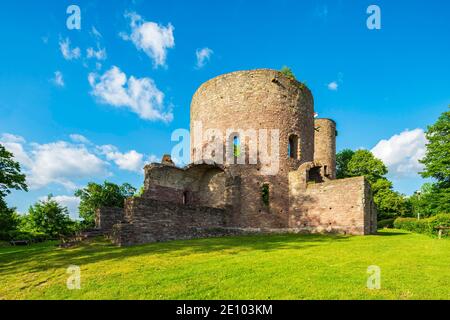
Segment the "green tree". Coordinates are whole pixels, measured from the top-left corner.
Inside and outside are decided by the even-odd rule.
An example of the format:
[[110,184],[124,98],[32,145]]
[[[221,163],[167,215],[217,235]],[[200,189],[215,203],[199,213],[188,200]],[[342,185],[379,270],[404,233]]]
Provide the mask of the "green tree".
[[10,240],[13,234],[13,232],[17,230],[20,221],[18,216],[14,209],[8,208],[6,202],[0,198],[0,240]]
[[417,217],[427,217],[432,215],[434,210],[433,211],[432,205],[435,201],[432,201],[433,196],[434,188],[432,183],[425,183],[421,188],[421,190],[417,191],[409,198],[409,202],[411,206],[413,214]]
[[28,191],[25,181],[25,175],[21,173],[20,167],[19,163],[15,161],[12,153],[6,150],[4,146],[0,144],[0,240],[8,240],[17,229],[19,222],[19,218],[14,209],[8,207],[4,199],[5,196],[11,193],[11,189]]
[[441,213],[450,213],[450,110],[441,114],[436,123],[428,127],[426,134],[428,140],[425,157],[421,161],[425,166],[424,171],[420,174],[425,178],[432,178],[436,181],[430,185],[425,185],[426,190],[422,190],[417,196],[415,200],[415,210],[420,210],[424,212],[416,211],[417,214],[433,215]]
[[426,146],[426,155],[421,161],[425,167],[424,171],[421,173],[424,178],[434,178],[441,184],[446,187],[450,187],[450,110],[442,114],[434,125],[428,127],[426,134],[426,137],[429,142]]
[[344,178],[349,177],[348,168],[348,164],[353,156],[355,152],[353,150],[349,149],[345,149],[336,154],[336,175],[337,179],[341,179]]
[[337,154],[337,178],[346,178],[350,177],[363,176],[368,180],[371,185],[375,204],[376,204],[379,214],[379,219],[389,218],[395,215],[400,215],[405,216],[411,213],[410,206],[405,196],[393,190],[393,184],[385,176],[389,171],[383,162],[375,157],[369,150],[360,150],[354,151],[347,149]]
[[282,74],[291,79],[296,80],[296,78],[291,68],[287,67],[288,66],[283,66],[281,70],[280,71]]
[[5,149],[3,145],[0,144],[0,198],[3,198],[7,195],[11,193],[10,189],[29,191],[25,182],[25,175],[21,173],[20,164],[14,160],[13,154]]
[[45,236],[52,239],[71,234],[74,227],[74,222],[69,218],[68,208],[61,206],[57,201],[53,200],[51,194],[46,200],[40,201],[29,208],[28,214],[24,218],[22,231],[40,233],[45,234]]
[[139,197],[143,196],[143,195],[145,191],[145,186],[141,186],[134,195],[135,197]]
[[105,181],[103,185],[91,182],[84,188],[76,191],[74,195],[81,199],[79,207],[79,213],[81,218],[83,218],[85,226],[90,227],[94,226],[95,216],[96,210],[102,207],[117,207],[124,208],[124,199],[131,197],[136,194],[136,189],[129,184],[126,183],[120,186],[116,184]]
[[370,151],[366,150],[356,150],[351,159],[348,163],[347,169],[349,177],[364,176],[372,184],[378,180],[383,178],[388,172],[387,168],[381,160],[376,158]]
[[412,213],[408,202],[405,196],[389,188],[384,188],[373,192],[374,194],[374,201],[378,209],[380,218],[388,218],[399,215],[402,216],[408,216]]
[[411,204],[413,215],[419,217],[429,217],[441,213],[450,213],[450,188],[443,188],[436,183],[426,183],[422,186],[421,190],[416,192],[409,200]]

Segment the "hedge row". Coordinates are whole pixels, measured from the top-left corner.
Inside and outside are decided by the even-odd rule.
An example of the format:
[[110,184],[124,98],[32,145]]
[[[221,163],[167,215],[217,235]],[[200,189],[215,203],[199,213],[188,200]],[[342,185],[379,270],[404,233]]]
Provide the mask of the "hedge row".
[[[401,229],[413,232],[418,233],[436,236],[438,234],[438,230],[436,228],[441,226],[446,227],[450,227],[450,214],[439,214],[432,217],[424,219],[418,220],[415,218],[397,218],[394,222],[394,228]],[[448,236],[448,232],[444,232],[442,236]]]
[[395,227],[394,226],[394,221],[397,219],[393,218],[388,218],[390,219],[386,219],[380,220],[378,222],[378,229],[391,228]]
[[46,240],[48,240],[48,238],[44,233],[34,232],[29,232],[14,230],[15,231],[4,232],[0,232],[0,239],[4,241],[8,241],[12,240],[16,241],[25,240],[31,242],[42,242]]

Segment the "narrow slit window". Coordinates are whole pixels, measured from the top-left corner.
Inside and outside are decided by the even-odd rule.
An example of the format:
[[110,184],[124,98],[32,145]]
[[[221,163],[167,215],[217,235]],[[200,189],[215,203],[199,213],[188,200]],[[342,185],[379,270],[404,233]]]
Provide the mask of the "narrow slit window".
[[187,205],[188,203],[188,193],[189,192],[185,191],[183,193],[183,200],[182,198],[183,205]]
[[298,148],[299,142],[299,140],[297,135],[291,135],[289,138],[288,149],[288,153],[290,158],[293,159],[298,159],[298,154],[299,146]]
[[262,201],[265,206],[269,206],[270,202],[270,187],[268,183],[262,185],[261,192]]
[[241,146],[239,136],[237,136],[237,135],[233,137],[233,152],[234,164],[237,164],[238,158],[240,157],[241,153]]

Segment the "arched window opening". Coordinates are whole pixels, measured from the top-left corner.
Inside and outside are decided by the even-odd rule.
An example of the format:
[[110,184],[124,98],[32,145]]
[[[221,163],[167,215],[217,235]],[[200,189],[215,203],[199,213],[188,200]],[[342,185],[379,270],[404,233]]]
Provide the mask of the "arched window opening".
[[288,151],[289,157],[292,159],[298,159],[299,157],[299,139],[297,135],[291,135],[289,138]]
[[238,158],[240,157],[241,153],[241,146],[240,139],[238,135],[235,135],[233,138],[233,154],[234,164],[237,164]]
[[314,167],[310,169],[307,174],[307,182],[312,183],[322,183],[323,181],[321,174],[321,170],[320,172],[321,167]]

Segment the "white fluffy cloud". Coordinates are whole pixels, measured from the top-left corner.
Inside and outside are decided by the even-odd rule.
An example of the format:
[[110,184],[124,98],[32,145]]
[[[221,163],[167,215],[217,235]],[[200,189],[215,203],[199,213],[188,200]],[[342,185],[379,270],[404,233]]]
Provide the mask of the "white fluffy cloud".
[[100,152],[105,155],[107,159],[114,162],[120,169],[129,171],[138,172],[138,173],[142,172],[143,168],[145,164],[144,159],[144,155],[134,150],[132,150],[126,153],[121,153],[115,146],[109,145],[105,145],[99,147]]
[[197,66],[197,68],[201,68],[205,66],[205,65],[210,59],[214,51],[209,48],[205,47],[206,48],[198,49],[196,50]]
[[337,82],[335,81],[332,82],[327,85],[327,86],[329,90],[333,91],[337,91],[339,86]]
[[404,177],[413,176],[423,169],[423,165],[418,162],[425,156],[427,140],[423,129],[418,128],[413,130],[406,130],[399,134],[393,136],[387,140],[382,140],[371,150],[373,154],[387,165],[391,174],[398,177]]
[[70,46],[70,42],[69,38],[64,39],[60,40],[59,44],[61,52],[62,53],[64,58],[67,60],[79,59],[81,56],[81,51],[79,47],[71,48]]
[[[67,207],[69,214],[72,219],[78,219],[79,217],[79,212],[78,208],[80,203],[80,199],[79,198],[74,196],[60,195],[61,196],[56,196],[52,197],[52,200],[54,200],[64,207]],[[46,201],[49,197],[40,197],[39,200],[42,201]]]
[[87,144],[91,144],[91,142],[85,136],[78,134],[71,134],[70,137],[71,140],[76,143]]
[[63,75],[60,71],[56,71],[54,74],[53,82],[56,86],[63,87],[65,86],[65,84],[64,80]]
[[31,157],[33,161],[29,169],[30,173],[27,180],[32,188],[40,188],[50,184],[58,184],[72,190],[78,187],[73,181],[83,178],[87,178],[103,176],[107,176],[106,162],[102,160],[92,153],[88,151],[85,146],[75,145],[62,141],[46,144],[32,144]]
[[35,143],[27,144],[23,138],[8,134],[3,134],[0,141],[8,150],[14,154],[16,160],[20,163],[27,178],[27,183],[31,189],[38,189],[51,184],[61,185],[68,189],[72,190],[78,187],[74,181],[85,178],[102,177],[108,175],[107,168],[107,163],[88,150],[84,145],[75,145],[62,141],[45,144],[39,144]]
[[175,47],[175,41],[173,33],[174,28],[170,23],[166,26],[160,25],[154,22],[147,22],[139,15],[133,12],[126,15],[126,17],[130,19],[131,34],[120,33],[122,39],[133,42],[137,49],[145,52],[153,61],[154,67],[163,66],[166,64],[167,53],[168,49]]
[[90,73],[88,77],[89,82],[92,88],[92,94],[99,99],[99,102],[117,107],[125,107],[130,109],[137,114],[143,119],[148,120],[161,120],[169,123],[173,118],[173,113],[164,106],[164,94],[156,86],[153,80],[149,78],[142,78],[138,79],[133,76],[129,77],[117,67],[113,67],[100,76],[95,73]]
[[[0,142],[8,150],[14,154],[16,160],[21,164],[22,170],[27,175],[27,184],[32,189],[40,189],[52,185],[58,185],[72,191],[87,181],[108,177],[112,174],[110,170],[112,165],[116,165],[118,169],[142,174],[145,163],[158,161],[157,157],[153,155],[148,156],[133,150],[126,152],[122,152],[114,145],[97,146],[85,137],[79,134],[70,134],[72,142],[60,141],[44,144],[28,143],[21,136],[5,133],[0,136]],[[63,198],[65,200],[75,200]]]
[[19,162],[22,167],[31,167],[32,161],[24,149],[23,144],[26,142],[24,138],[15,135],[4,133],[0,139],[0,143],[4,145],[7,150],[13,153],[15,160]]

